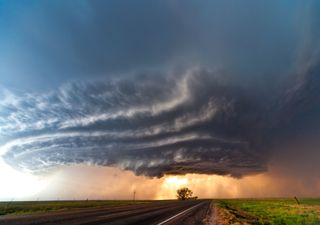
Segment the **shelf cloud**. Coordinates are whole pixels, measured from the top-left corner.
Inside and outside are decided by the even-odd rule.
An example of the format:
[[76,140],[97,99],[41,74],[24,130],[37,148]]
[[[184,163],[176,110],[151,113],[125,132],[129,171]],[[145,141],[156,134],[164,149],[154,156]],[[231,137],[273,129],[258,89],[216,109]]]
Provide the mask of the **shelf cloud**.
[[[319,126],[315,122],[319,114],[320,88],[316,80],[319,69],[317,64],[308,69],[305,74],[294,76],[298,82],[287,82],[288,86],[282,90],[267,95],[262,91],[255,91],[231,84],[225,74],[222,78],[220,73],[199,68],[192,68],[178,74],[164,74],[157,76],[145,74],[139,74],[129,77],[91,82],[77,82],[69,83],[47,94],[26,93],[21,95],[3,89],[3,100],[1,106],[2,117],[0,121],[1,137],[7,141],[0,148],[1,153],[6,162],[14,167],[35,172],[43,172],[56,166],[83,163],[117,167],[147,176],[162,176],[166,174],[179,174],[194,173],[228,175],[239,177],[265,171],[277,145],[285,143],[298,132],[304,133]],[[308,119],[313,123],[308,126]]]
[[317,138],[320,126],[320,83],[319,6],[317,1],[250,1],[246,4],[235,1],[182,1],[142,1],[79,1],[75,4],[64,1],[44,1],[38,4],[6,3],[7,10],[0,13],[0,21],[8,21],[6,25],[0,22],[1,30],[6,35],[0,35],[0,84],[0,157],[8,164],[17,169],[34,173],[43,173],[64,165],[84,164],[116,167],[150,177],[160,177],[166,174],[212,174],[239,177],[265,172],[271,164],[286,165],[288,169],[306,174],[319,167],[316,161],[319,157]]

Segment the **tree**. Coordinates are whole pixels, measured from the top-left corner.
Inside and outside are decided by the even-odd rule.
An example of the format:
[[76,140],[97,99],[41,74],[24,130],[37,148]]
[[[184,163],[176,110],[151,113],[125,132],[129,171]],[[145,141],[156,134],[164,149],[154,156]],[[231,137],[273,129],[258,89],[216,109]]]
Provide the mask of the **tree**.
[[177,196],[178,200],[184,200],[192,198],[193,192],[189,189],[186,187],[184,187],[177,190]]

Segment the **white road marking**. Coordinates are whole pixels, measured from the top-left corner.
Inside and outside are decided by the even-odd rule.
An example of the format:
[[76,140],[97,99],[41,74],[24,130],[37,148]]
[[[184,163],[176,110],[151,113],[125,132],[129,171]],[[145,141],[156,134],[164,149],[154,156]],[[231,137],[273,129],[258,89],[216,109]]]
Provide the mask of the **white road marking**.
[[179,216],[187,212],[200,205],[204,203],[203,202],[201,203],[200,203],[194,206],[179,213],[161,222],[156,225],[162,225]]

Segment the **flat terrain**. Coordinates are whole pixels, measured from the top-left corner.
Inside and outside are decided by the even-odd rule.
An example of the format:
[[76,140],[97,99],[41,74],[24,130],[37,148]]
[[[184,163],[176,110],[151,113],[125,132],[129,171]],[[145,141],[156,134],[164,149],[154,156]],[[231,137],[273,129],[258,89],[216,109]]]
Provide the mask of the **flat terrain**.
[[36,225],[40,224],[57,225],[98,225],[102,224],[123,225],[127,224],[148,225],[176,224],[187,225],[201,225],[210,210],[211,200],[189,200],[187,201],[157,201],[149,202],[146,204],[133,204],[118,206],[103,206],[91,208],[73,209],[61,211],[55,211],[29,214],[13,215],[5,215],[0,217],[0,225]]
[[221,200],[217,201],[218,206],[225,211],[223,220],[231,223],[228,224],[254,224],[259,225],[259,224],[282,225],[320,225],[320,199],[299,199],[300,203],[299,205],[293,198],[291,199],[243,199]]
[[123,225],[127,224],[148,225],[176,224],[179,225],[200,225],[210,221],[215,225],[307,225],[320,225],[320,199],[299,199],[300,205],[293,199],[242,199],[206,200],[196,200],[178,201],[174,200],[160,201],[72,201],[34,202],[4,202],[0,203],[1,212],[6,215],[0,216],[0,225],[36,225],[40,224],[49,225],[96,225],[104,224]]
[[76,201],[28,201],[0,202],[0,215],[13,214],[31,213],[36,212],[42,212],[62,210],[78,208],[106,207],[120,206],[138,204],[143,204],[150,203],[156,201],[146,200],[142,201],[120,200],[89,200],[91,201],[85,200],[80,200]]

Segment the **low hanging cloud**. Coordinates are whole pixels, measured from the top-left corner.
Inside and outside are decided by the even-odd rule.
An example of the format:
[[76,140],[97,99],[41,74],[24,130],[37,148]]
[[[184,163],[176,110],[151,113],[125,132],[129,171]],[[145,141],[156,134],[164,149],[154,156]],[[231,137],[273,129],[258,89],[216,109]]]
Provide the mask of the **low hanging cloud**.
[[0,148],[1,154],[8,164],[20,169],[41,172],[60,165],[84,163],[118,167],[148,176],[161,176],[165,174],[176,174],[197,173],[230,175],[238,177],[248,174],[257,173],[265,170],[267,149],[262,148],[261,137],[263,129],[264,111],[261,102],[240,89],[230,86],[228,82],[212,72],[201,69],[191,69],[174,76],[166,74],[157,76],[153,75],[137,75],[130,78],[113,79],[97,82],[70,83],[51,93],[42,95],[31,93],[19,96],[9,91],[3,91],[4,100],[1,104],[2,119],[0,132],[4,143]]
[[259,173],[265,171],[274,154],[287,152],[276,147],[288,144],[298,128],[301,134],[316,130],[318,126],[316,122],[319,114],[320,88],[316,81],[319,70],[317,64],[313,64],[305,73],[290,77],[290,82],[285,82],[280,90],[266,95],[263,91],[235,84],[224,74],[203,69],[190,69],[178,74],[158,74],[146,73],[123,78],[92,82],[79,82],[69,83],[48,94],[29,93],[21,95],[3,89],[3,100],[1,104],[0,134],[3,143],[0,148],[0,153],[7,163],[18,169],[41,173],[58,166],[82,163],[115,167],[134,171],[137,175],[160,176],[167,174],[183,174],[192,173],[230,175],[236,177]]
[[[45,2],[28,7],[9,3],[2,21],[8,21],[8,26],[3,27],[1,59],[1,82],[6,88],[0,87],[0,156],[11,166],[20,170],[42,173],[63,165],[83,164],[109,166],[132,171],[136,174],[157,177],[167,174],[185,174],[189,173],[214,174],[238,177],[264,172],[271,165],[284,166],[290,173],[313,177],[317,176],[319,155],[318,146],[320,105],[319,2],[311,0],[297,3],[264,2],[252,1],[247,4],[231,2],[186,2],[179,4],[168,1],[157,2],[143,1],[127,4],[117,1],[86,1],[76,4],[65,2]],[[16,90],[30,90],[23,93]]]

